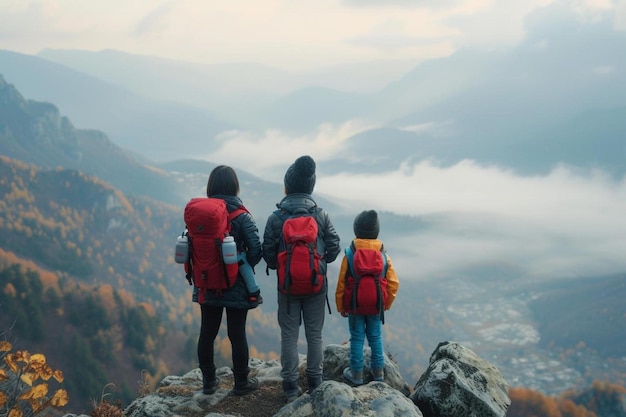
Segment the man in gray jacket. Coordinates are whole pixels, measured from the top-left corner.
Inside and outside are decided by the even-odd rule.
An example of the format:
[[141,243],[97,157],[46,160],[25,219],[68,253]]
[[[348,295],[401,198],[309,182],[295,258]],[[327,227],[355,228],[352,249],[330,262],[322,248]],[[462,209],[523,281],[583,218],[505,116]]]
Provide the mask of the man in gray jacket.
[[316,245],[318,253],[323,257],[319,260],[319,275],[323,276],[323,285],[320,291],[311,295],[292,295],[278,287],[278,320],[281,330],[281,376],[283,380],[283,392],[288,402],[295,400],[299,396],[298,377],[299,356],[297,346],[300,325],[303,321],[307,343],[307,366],[306,371],[309,393],[322,383],[323,351],[322,335],[327,299],[327,263],[333,262],[341,251],[340,240],[327,212],[318,206],[311,196],[315,183],[315,162],[311,157],[306,155],[298,158],[287,170],[284,178],[285,196],[277,205],[278,209],[269,216],[264,233],[263,250],[263,257],[269,269],[278,269],[278,253],[281,246],[282,230],[285,218],[296,211],[306,210],[317,220],[318,232]]

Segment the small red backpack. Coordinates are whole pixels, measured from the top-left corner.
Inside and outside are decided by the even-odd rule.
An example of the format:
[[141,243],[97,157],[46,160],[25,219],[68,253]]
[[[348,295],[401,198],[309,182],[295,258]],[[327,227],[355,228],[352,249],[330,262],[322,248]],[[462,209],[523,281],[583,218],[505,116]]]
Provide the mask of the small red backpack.
[[384,324],[384,310],[387,299],[387,279],[385,278],[387,270],[387,260],[382,243],[380,249],[357,249],[352,241],[350,246],[344,249],[348,263],[348,269],[345,278],[343,301],[344,308],[351,314],[372,315],[379,314]]

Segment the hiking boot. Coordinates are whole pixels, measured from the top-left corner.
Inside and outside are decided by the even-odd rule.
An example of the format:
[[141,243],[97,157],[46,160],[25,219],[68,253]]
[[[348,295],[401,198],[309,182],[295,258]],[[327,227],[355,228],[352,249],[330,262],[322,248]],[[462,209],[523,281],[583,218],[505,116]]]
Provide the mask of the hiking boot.
[[344,369],[343,374],[344,379],[350,384],[350,385],[355,386],[363,385],[363,374],[362,370],[360,371],[353,371],[348,367]]
[[204,377],[203,378],[203,394],[209,395],[213,394],[217,391],[220,381],[221,380],[217,377],[212,378],[214,379],[208,379]]
[[298,398],[300,394],[300,390],[297,381],[285,381],[283,380],[282,384],[283,390],[283,394],[285,398],[285,403],[290,403],[294,401]]
[[259,382],[257,378],[254,377],[249,379],[246,378],[245,381],[239,381],[235,380],[235,385],[232,391],[233,395],[238,396],[242,396],[254,391],[259,388]]
[[323,381],[322,376],[317,376],[319,377],[307,377],[308,389],[309,393],[313,392]]
[[376,369],[372,369],[372,376],[374,381],[383,382],[384,382],[384,368],[374,368]]
[[217,391],[220,381],[220,380],[216,375],[216,371],[215,366],[210,368],[201,369],[203,377],[203,388],[202,390],[203,394],[209,395],[213,394]]

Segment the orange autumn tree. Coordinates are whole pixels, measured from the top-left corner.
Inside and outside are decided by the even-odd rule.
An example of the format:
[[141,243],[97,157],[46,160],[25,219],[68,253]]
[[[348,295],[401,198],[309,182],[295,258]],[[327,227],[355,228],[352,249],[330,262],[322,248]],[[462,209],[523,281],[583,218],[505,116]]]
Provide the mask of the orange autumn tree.
[[509,389],[509,396],[511,400],[511,404],[507,412],[507,417],[598,417],[595,413],[587,409],[583,406],[577,405],[572,401],[566,398],[552,397],[530,389],[518,387]]

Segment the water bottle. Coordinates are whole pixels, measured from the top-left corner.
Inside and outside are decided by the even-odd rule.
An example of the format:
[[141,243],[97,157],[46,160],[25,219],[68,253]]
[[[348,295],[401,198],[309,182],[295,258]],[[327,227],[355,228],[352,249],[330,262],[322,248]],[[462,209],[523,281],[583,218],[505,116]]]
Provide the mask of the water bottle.
[[237,247],[233,237],[228,235],[223,239],[222,246],[222,252],[223,258],[225,265],[227,274],[229,279],[233,280],[237,278],[238,272],[238,264]]
[[222,253],[224,262],[228,265],[231,264],[235,264],[238,262],[237,253],[237,248],[233,236],[228,235],[224,237],[222,244]]
[[183,264],[187,262],[189,258],[189,249],[188,238],[185,233],[177,238],[175,249],[175,254],[174,258],[176,263]]

